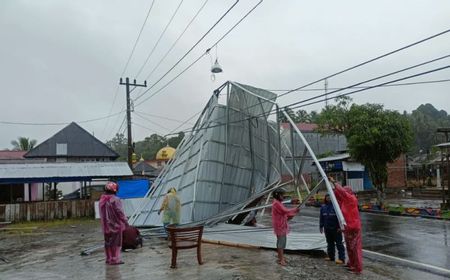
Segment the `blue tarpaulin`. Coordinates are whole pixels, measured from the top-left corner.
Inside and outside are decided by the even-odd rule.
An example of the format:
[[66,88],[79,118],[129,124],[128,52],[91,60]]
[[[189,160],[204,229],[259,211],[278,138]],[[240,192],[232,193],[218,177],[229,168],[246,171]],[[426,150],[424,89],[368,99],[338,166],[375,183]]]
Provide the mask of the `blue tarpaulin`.
[[127,180],[123,181],[118,181],[119,189],[117,196],[123,199],[126,198],[137,198],[144,197],[146,194],[150,186],[150,181],[146,180]]

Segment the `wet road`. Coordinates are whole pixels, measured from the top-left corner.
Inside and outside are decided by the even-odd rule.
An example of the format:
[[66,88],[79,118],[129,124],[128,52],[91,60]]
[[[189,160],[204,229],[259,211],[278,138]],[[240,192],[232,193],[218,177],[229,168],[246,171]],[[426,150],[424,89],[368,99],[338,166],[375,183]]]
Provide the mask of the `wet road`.
[[[372,251],[440,267],[450,269],[450,221],[445,221],[420,218],[382,215],[369,213],[361,213],[363,232],[363,248]],[[292,226],[293,230],[304,232],[318,232],[318,222],[319,208],[308,207],[301,210],[301,215],[295,219],[295,223]]]

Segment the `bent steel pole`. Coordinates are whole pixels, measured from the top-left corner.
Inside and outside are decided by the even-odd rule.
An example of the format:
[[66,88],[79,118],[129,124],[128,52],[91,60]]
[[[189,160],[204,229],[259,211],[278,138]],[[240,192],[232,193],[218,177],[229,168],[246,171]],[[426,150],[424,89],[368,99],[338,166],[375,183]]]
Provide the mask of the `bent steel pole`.
[[286,110],[282,110],[283,113],[293,128],[297,133],[311,156],[319,171],[319,172],[323,179],[325,183],[327,189],[330,195],[331,201],[333,205],[340,224],[342,230],[344,228],[346,224],[346,223],[341,210],[338,204],[332,188],[330,183],[323,169],[311,148],[301,132],[287,113]]

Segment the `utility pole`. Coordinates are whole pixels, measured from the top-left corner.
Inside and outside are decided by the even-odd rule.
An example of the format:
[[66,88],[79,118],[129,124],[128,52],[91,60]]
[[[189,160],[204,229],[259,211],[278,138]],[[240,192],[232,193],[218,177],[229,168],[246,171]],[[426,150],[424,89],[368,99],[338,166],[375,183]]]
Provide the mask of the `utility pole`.
[[127,143],[128,149],[127,158],[128,164],[131,170],[133,168],[132,163],[132,158],[133,148],[132,143],[131,122],[131,106],[130,95],[131,89],[130,91],[130,86],[137,87],[146,87],[147,85],[146,81],[144,81],[144,84],[137,84],[135,78],[133,82],[130,85],[129,78],[127,77],[124,84],[122,78],[120,78],[120,85],[125,85],[126,87],[126,92],[127,114]]
[[325,105],[327,108],[328,104],[328,83],[327,79],[324,79],[324,83],[325,95]]

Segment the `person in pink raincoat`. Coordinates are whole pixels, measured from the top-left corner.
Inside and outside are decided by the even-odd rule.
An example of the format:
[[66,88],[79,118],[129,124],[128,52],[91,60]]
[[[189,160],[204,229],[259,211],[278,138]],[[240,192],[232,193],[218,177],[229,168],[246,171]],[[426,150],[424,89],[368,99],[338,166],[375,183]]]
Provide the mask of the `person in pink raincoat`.
[[340,207],[346,223],[344,234],[348,257],[348,261],[347,265],[350,271],[359,274],[361,273],[363,268],[362,255],[362,244],[361,223],[358,206],[358,201],[351,188],[347,186],[343,187],[339,184],[335,182],[334,178],[329,178],[329,180],[334,186],[334,193]]
[[295,216],[299,212],[299,208],[295,208],[289,209],[285,207],[282,203],[284,197],[285,189],[279,188],[273,192],[274,199],[272,205],[272,223],[274,232],[277,238],[277,243],[278,263],[283,266],[287,265],[284,256],[284,250],[286,246],[287,239],[287,235],[289,231],[288,220]]
[[106,263],[112,265],[123,264],[120,254],[122,245],[122,233],[128,224],[128,222],[123,210],[122,204],[120,200],[116,195],[118,188],[117,182],[108,182],[105,186],[105,193],[101,195],[99,203],[99,209],[102,228],[104,235],[105,245]]

